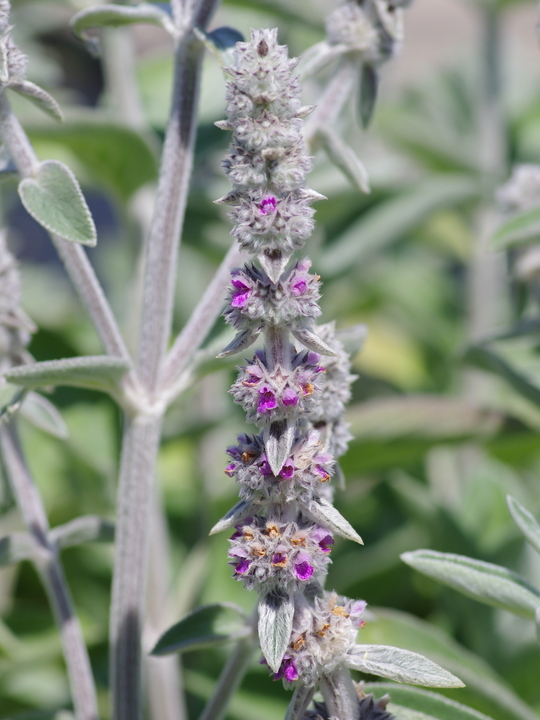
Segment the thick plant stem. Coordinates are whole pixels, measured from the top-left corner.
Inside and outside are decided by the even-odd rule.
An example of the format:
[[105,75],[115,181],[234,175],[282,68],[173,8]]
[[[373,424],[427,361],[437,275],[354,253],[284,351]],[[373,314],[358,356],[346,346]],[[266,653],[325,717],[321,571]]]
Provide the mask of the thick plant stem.
[[188,321],[176,339],[167,356],[160,381],[160,388],[168,388],[179,378],[186,369],[194,354],[210,330],[222,310],[227,286],[230,282],[230,274],[231,270],[241,264],[248,256],[241,250],[236,242],[229,250],[204,294]]
[[[82,247],[51,234],[52,240],[58,251],[76,291],[89,314],[98,335],[107,353],[128,359],[129,355],[116,321],[95,273]],[[31,177],[39,169],[39,162],[25,132],[16,117],[4,92],[0,92],[0,133],[12,159],[22,178]]]
[[161,429],[161,415],[149,416],[140,414],[126,419],[123,440],[118,496],[115,554],[110,625],[111,657],[111,687],[113,695],[113,719],[118,720],[137,720],[142,716],[140,679],[141,671],[141,636],[144,614],[144,602],[151,532],[152,487]]
[[150,394],[154,392],[170,335],[173,307],[173,300],[179,242],[183,222],[192,167],[196,124],[196,113],[203,47],[191,34],[178,43],[175,54],[176,69],[172,108],[165,140],[156,203],[150,236],[146,245],[143,308],[139,343],[138,370],[141,382]]
[[98,720],[97,699],[89,658],[79,623],[74,613],[72,601],[65,577],[54,544],[49,541],[49,526],[40,496],[27,467],[14,424],[13,423],[0,431],[0,445],[6,469],[21,515],[35,542],[36,548],[35,564],[46,590],[60,631],[76,716],[77,720]]

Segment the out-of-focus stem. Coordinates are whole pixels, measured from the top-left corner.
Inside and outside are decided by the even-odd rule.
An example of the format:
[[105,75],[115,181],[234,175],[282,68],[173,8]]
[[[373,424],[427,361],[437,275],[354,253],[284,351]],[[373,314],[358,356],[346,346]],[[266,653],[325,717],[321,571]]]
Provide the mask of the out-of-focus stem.
[[[493,6],[480,7],[482,30],[482,84],[479,100],[478,116],[480,143],[479,147],[483,198],[477,217],[477,240],[474,247],[468,277],[469,339],[473,342],[483,339],[503,323],[506,309],[505,296],[505,278],[506,266],[504,253],[494,253],[488,245],[495,226],[494,191],[504,177],[507,151],[505,131],[501,105],[501,32],[499,12]],[[472,371],[467,377],[468,392],[478,400],[485,400],[492,386],[488,378]]]
[[[129,354],[111,309],[93,269],[82,247],[53,235],[50,236],[64,264],[76,291],[87,310],[105,350],[109,354],[129,359]],[[32,176],[39,169],[39,162],[25,132],[12,110],[4,91],[0,91],[0,133],[12,159],[20,174],[24,178]]]
[[136,80],[135,65],[135,53],[131,33],[129,26],[110,29],[104,29],[101,43],[103,48],[102,55],[108,95],[115,111],[120,117],[122,122],[135,129],[145,131],[148,127]]
[[14,424],[13,422],[0,431],[0,445],[6,469],[21,515],[36,543],[36,553],[35,564],[47,592],[61,636],[63,648],[77,720],[98,720],[96,692],[89,659],[79,623],[75,615],[69,589],[55,548],[48,537],[49,526],[40,496],[27,467]]
[[[147,617],[145,628],[143,646],[150,652],[161,634],[179,618],[172,613],[172,605],[168,597],[171,585],[170,568],[170,553],[166,522],[161,494],[155,487],[154,494],[154,509],[152,523],[152,535],[150,551],[150,564],[147,594]],[[163,657],[147,656],[146,661],[149,713],[152,720],[185,720],[187,715],[182,692],[182,672],[179,654],[175,654]]]
[[255,629],[257,618],[256,610],[252,617],[253,635],[240,641],[226,663],[220,676],[216,687],[212,696],[209,700],[198,720],[222,720],[227,711],[229,702],[240,684],[249,666],[253,653],[258,646]]

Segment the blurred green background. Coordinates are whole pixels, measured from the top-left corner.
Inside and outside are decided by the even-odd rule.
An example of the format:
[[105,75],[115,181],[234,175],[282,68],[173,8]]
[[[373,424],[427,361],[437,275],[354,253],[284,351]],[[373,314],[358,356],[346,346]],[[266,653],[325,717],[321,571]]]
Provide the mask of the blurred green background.
[[[307,250],[323,280],[323,321],[337,319],[339,327],[366,322],[370,337],[353,364],[359,376],[348,415],[355,438],[342,462],[348,488],[337,492],[336,505],[364,538],[365,548],[337,541],[327,586],[349,596],[366,599],[378,620],[365,628],[365,641],[399,645],[426,654],[463,678],[468,688],[444,693],[499,720],[532,720],[540,710],[540,656],[531,623],[478,604],[418,574],[399,561],[402,552],[423,547],[462,554],[507,566],[540,583],[540,564],[524,544],[507,511],[505,497],[509,492],[537,516],[540,512],[540,409],[500,379],[472,374],[461,358],[471,338],[470,282],[481,215],[492,203],[482,162],[482,3],[453,0],[418,0],[407,12],[404,51],[383,68],[380,99],[371,128],[361,131],[354,97],[336,126],[366,164],[373,192],[362,196],[321,152],[308,182],[329,199],[317,205],[317,228]],[[40,157],[66,160],[81,182],[98,227],[99,245],[90,255],[131,343],[135,344],[131,310],[137,303],[138,252],[149,212],[169,102],[172,68],[169,38],[154,27],[107,33],[103,40],[108,63],[92,58],[68,30],[69,17],[87,2],[14,0],[15,37],[30,57],[29,78],[50,90],[65,108],[66,122],[60,127],[21,100],[12,101]],[[166,511],[172,557],[171,602],[175,620],[200,603],[230,600],[250,610],[256,599],[230,578],[226,534],[208,538],[209,527],[235,502],[235,483],[223,473],[225,449],[244,428],[244,416],[227,393],[235,368],[223,362],[219,370],[201,378],[168,412],[157,480]],[[113,518],[122,416],[111,400],[93,392],[61,388],[50,394],[70,430],[68,440],[55,439],[24,423],[24,444],[53,527],[85,513]],[[44,592],[30,563],[0,569],[0,718],[49,718],[70,703],[60,644]],[[212,124],[224,116],[224,82],[218,62],[209,55],[205,62],[196,163],[181,253],[174,328],[181,329],[230,243],[228,220],[212,201],[229,189],[219,165],[229,139]],[[39,327],[29,349],[38,361],[100,352],[99,344],[43,232],[20,206],[13,178],[1,184],[1,206],[11,245],[22,264],[25,309]],[[515,162],[540,162],[540,64],[534,3],[515,2],[501,9],[501,112],[503,119],[502,182]],[[107,630],[113,548],[96,544],[64,550],[62,559],[89,647],[104,714],[107,718]],[[276,26],[295,56],[323,38],[324,16],[334,7],[331,1],[226,0],[212,26],[231,25],[247,35],[250,27]],[[230,708],[229,720],[276,720],[284,715],[288,694],[255,662]],[[527,287],[512,278],[512,256],[495,292],[498,302],[487,336],[539,315]],[[183,661],[190,716],[197,717],[230,648],[185,654]],[[531,385],[540,384],[537,335],[502,343],[512,362],[522,359]],[[22,528],[8,488],[0,483],[0,536]],[[305,84],[305,102],[316,102],[329,73],[323,73]],[[136,91],[130,113],[118,98],[121,91]],[[131,58],[120,42],[132,41],[137,53]],[[124,69],[126,86],[117,83]],[[224,331],[220,321],[212,337]]]

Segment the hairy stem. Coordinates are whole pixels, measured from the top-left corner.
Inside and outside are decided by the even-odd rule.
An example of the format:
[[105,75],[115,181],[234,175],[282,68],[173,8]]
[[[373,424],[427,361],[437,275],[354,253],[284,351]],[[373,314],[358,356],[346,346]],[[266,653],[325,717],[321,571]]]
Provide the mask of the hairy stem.
[[113,695],[113,719],[118,720],[138,720],[142,715],[140,680],[141,658],[141,634],[143,625],[145,593],[151,530],[152,485],[161,431],[161,416],[136,415],[125,419],[118,496],[115,554],[110,625],[111,659],[111,687]]
[[[82,247],[51,234],[52,240],[56,247],[75,288],[83,304],[86,308],[106,352],[112,355],[128,358],[130,357],[113,314],[93,269]],[[0,133],[12,159],[22,178],[31,177],[39,169],[39,162],[25,132],[16,117],[4,92],[0,92]]]
[[173,300],[179,242],[185,211],[189,182],[191,174],[196,126],[196,110],[199,87],[203,47],[190,35],[178,43],[175,53],[175,79],[171,114],[169,120],[164,147],[156,202],[151,230],[145,250],[145,271],[143,304],[138,362],[138,372],[143,385],[151,394],[155,391],[161,366],[169,340],[173,310]]
[[[481,7],[480,11],[482,24],[482,86],[479,95],[478,120],[479,128],[479,146],[483,199],[476,218],[477,236],[468,276],[469,338],[474,342],[481,340],[496,329],[503,321],[506,308],[504,288],[505,284],[506,265],[504,253],[494,253],[488,245],[495,227],[496,219],[493,203],[494,190],[505,176],[507,144],[501,105],[501,57],[500,18],[497,10],[491,7]],[[471,370],[467,377],[468,389],[477,400],[484,400],[490,395],[493,386],[490,378]]]
[[36,544],[36,555],[35,564],[47,592],[61,636],[64,653],[77,720],[98,720],[96,692],[89,659],[79,623],[75,615],[69,589],[54,545],[49,538],[49,527],[41,498],[27,467],[14,423],[0,430],[0,445],[7,473],[21,514]]
[[227,287],[230,281],[230,274],[231,270],[242,263],[246,257],[245,253],[239,249],[238,243],[234,243],[223,260],[215,275],[188,321],[176,339],[166,358],[160,381],[160,388],[170,388],[186,369],[198,348],[212,327],[222,309]]

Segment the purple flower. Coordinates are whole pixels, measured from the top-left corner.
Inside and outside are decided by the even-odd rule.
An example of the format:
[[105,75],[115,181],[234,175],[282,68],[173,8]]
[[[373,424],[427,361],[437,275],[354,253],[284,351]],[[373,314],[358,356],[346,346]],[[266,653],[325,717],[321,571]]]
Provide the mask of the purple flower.
[[292,682],[298,679],[299,675],[298,671],[295,665],[294,661],[290,656],[286,655],[282,661],[281,665],[278,672],[274,674],[274,679],[277,680],[283,678],[285,678],[288,682]]
[[236,471],[236,463],[231,463],[224,469],[225,474],[229,476],[229,477],[233,477]]
[[275,552],[272,558],[272,565],[276,567],[285,567],[287,563],[287,554],[284,552]]
[[349,612],[351,620],[357,625],[362,625],[362,621],[361,617],[367,605],[366,601],[360,600],[356,600],[352,605]]
[[238,574],[244,574],[248,572],[251,563],[252,562],[246,559],[241,559],[237,564],[235,567],[235,572]]
[[281,400],[283,405],[287,407],[290,406],[297,406],[299,398],[297,393],[290,388],[288,388],[283,392]]
[[274,212],[277,206],[277,199],[273,196],[268,196],[263,199],[259,207],[260,214],[265,215],[270,214]]
[[259,465],[260,471],[263,476],[266,477],[273,474],[269,464],[266,458],[266,456],[263,456],[263,458]]
[[313,575],[314,569],[313,565],[310,563],[311,557],[306,553],[300,553],[297,557],[296,561],[294,565],[294,570],[298,578],[303,581],[307,580]]
[[314,468],[315,472],[317,472],[321,477],[322,482],[326,482],[330,479],[330,475],[329,474],[325,469],[325,468],[320,465],[316,465]]
[[261,370],[256,365],[252,365],[245,368],[247,375],[248,373],[247,379],[242,382],[242,385],[247,387],[256,385],[262,380],[263,374]]
[[246,303],[250,296],[252,292],[251,288],[239,279],[234,277],[232,279],[232,283],[237,292],[234,293],[231,299],[231,306],[235,308],[243,307]]
[[293,295],[297,296],[301,295],[305,293],[307,288],[307,284],[305,280],[299,280],[295,283],[294,283],[291,289]]
[[284,466],[282,468],[279,474],[281,478],[286,479],[290,479],[293,477],[295,468],[294,469],[294,465],[290,462],[286,462]]
[[311,534],[311,539],[318,544],[323,552],[330,552],[330,548],[327,546],[335,544],[334,543],[333,535],[323,528],[316,528]]
[[276,408],[277,404],[274,392],[265,384],[259,391],[260,397],[258,407],[258,412],[261,414],[267,412]]

